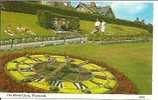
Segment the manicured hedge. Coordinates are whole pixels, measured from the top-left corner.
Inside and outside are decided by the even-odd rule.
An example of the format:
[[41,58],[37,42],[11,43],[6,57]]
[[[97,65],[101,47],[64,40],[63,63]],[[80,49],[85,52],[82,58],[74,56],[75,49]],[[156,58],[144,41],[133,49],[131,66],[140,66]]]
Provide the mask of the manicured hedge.
[[129,26],[142,28],[148,30],[150,32],[154,31],[153,30],[153,26],[151,25],[149,25],[141,24],[130,21],[118,19],[112,19],[108,17],[101,15],[96,15],[98,14],[93,15],[91,14],[78,12],[74,9],[62,8],[52,7],[44,5],[39,4],[37,3],[33,3],[18,1],[5,1],[7,2],[3,2],[5,9],[5,10],[10,11],[20,12],[25,13],[36,14],[39,9],[48,10],[52,11],[54,13],[60,13],[62,15],[71,16],[78,17],[83,20],[87,20],[96,21],[97,18],[104,20],[109,23],[113,23],[118,24],[125,25]]
[[38,19],[41,26],[48,28],[54,28],[55,27],[54,20],[56,18],[64,18],[66,23],[67,23],[64,29],[67,30],[79,30],[80,25],[79,20],[79,18],[70,16],[66,16],[50,12],[51,11],[45,10],[39,10],[37,14],[38,15]]
[[50,19],[51,21],[51,14],[50,13],[45,11],[45,12],[40,10],[40,12],[39,10],[37,14],[39,23],[42,27],[49,28],[53,25],[50,25],[54,23],[51,23]]

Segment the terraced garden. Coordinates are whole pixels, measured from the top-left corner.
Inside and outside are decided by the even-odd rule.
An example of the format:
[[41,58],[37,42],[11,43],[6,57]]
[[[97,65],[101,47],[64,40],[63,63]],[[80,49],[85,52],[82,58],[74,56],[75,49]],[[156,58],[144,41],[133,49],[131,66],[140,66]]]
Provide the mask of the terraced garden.
[[[43,37],[53,36],[56,34],[51,30],[49,30],[44,28],[39,25],[37,16],[35,15],[21,13],[13,12],[8,12],[2,11],[1,17],[2,21],[2,25],[1,30],[0,39],[6,39],[11,38],[8,34],[4,33],[5,30],[9,24],[12,25],[13,29],[16,33],[16,35],[12,38],[19,38],[30,37],[34,37],[33,35],[16,32],[16,28],[19,24],[27,28],[28,28],[38,36]],[[106,27],[106,31],[105,31],[104,35],[108,34],[115,35],[147,35],[151,35],[151,33],[150,33],[144,29],[143,29],[132,27],[121,25],[112,24],[108,23]],[[95,25],[93,21],[80,20],[80,30],[84,33],[82,34],[87,34],[91,33],[94,29]],[[31,22],[31,24],[29,23],[27,22]],[[17,20],[18,19],[20,20]]]

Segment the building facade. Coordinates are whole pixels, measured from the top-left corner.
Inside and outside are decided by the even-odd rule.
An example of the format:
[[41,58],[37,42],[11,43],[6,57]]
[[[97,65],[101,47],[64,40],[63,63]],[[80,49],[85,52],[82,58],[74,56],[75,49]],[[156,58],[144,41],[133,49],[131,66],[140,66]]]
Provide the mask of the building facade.
[[110,6],[102,7],[97,7],[95,2],[91,2],[90,4],[85,4],[80,2],[76,7],[77,11],[80,12],[94,14],[100,14],[111,18],[115,18],[115,16],[111,7]]

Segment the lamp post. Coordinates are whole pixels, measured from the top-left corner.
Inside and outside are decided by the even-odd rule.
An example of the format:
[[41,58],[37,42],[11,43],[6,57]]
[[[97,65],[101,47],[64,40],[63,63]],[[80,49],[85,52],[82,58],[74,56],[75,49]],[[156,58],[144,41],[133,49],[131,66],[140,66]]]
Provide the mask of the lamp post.
[[11,38],[10,37],[11,41],[11,48],[13,48],[14,38],[15,32],[14,34],[12,30],[11,32],[11,26],[10,26],[6,29],[9,30],[8,34]]
[[14,39],[12,35],[11,40],[11,50],[13,47]]
[[13,48],[14,38],[14,34],[7,34],[10,36],[11,42],[11,50]]

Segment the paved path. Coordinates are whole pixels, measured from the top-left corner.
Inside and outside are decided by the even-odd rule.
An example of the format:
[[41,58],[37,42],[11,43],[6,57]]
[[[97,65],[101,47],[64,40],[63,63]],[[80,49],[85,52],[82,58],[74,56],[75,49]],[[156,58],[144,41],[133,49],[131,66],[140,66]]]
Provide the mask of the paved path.
[[[104,44],[119,43],[124,43],[133,42],[137,42],[146,41],[143,39],[127,40],[118,40],[104,41],[87,41],[87,38],[70,38],[72,39],[61,40],[57,40],[43,41],[37,42],[23,43],[14,44],[12,48],[13,49],[17,49],[28,48],[39,47],[43,47],[47,45],[55,45],[69,43],[75,42],[82,43],[84,41],[86,41],[86,43],[93,43]],[[7,50],[11,49],[11,44],[7,44],[9,45],[0,45],[0,50]]]
[[[23,43],[13,44],[12,50],[13,49],[19,49],[31,47],[44,47],[42,46],[53,44],[54,45],[67,43],[71,42],[69,43],[73,42],[77,42],[86,41],[86,38],[74,38],[70,39],[62,40],[58,40],[44,41],[37,42]],[[11,49],[11,44],[7,44],[9,45],[0,45],[0,50],[6,50]]]

